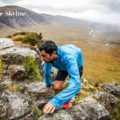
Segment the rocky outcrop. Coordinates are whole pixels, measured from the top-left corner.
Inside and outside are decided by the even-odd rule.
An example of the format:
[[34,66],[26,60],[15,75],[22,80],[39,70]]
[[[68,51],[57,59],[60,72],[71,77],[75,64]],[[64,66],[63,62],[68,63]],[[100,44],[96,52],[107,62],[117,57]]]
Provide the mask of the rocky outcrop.
[[104,106],[103,106],[94,99],[90,97],[85,98],[83,101],[82,101],[76,105],[71,108],[73,109],[67,110],[60,110],[55,113],[51,115],[45,115],[38,119],[39,120],[62,120],[60,119],[67,120],[110,120],[110,115],[108,111],[106,110]]
[[117,85],[110,83],[104,83],[103,86],[106,91],[114,95],[115,96],[120,98],[120,86],[118,85]]
[[[59,108],[61,109],[55,111],[53,114],[49,114],[47,115],[43,113],[42,112],[43,107],[48,100],[52,97],[53,92],[49,92],[51,93],[47,94],[45,88],[45,84],[41,82],[34,82],[25,85],[21,84],[21,90],[23,90],[24,91],[15,92],[7,90],[6,90],[1,93],[0,102],[1,107],[0,108],[1,114],[0,116],[5,116],[10,119],[16,119],[25,120],[29,118],[32,118],[29,120],[34,120],[35,116],[37,116],[31,108],[32,105],[38,106],[41,112],[41,116],[36,119],[41,120],[61,120],[59,119],[67,120],[65,119],[72,120],[111,120],[112,118],[111,114],[108,108],[106,107],[110,106],[105,100],[109,101],[108,103],[114,103],[112,102],[113,100],[115,105],[118,99],[111,95],[114,98],[109,99],[110,97],[102,99],[101,96],[107,96],[107,94],[106,92],[96,93],[96,97],[94,99],[92,96],[86,97],[82,100],[81,100],[69,110],[64,110],[63,108]],[[4,108],[2,107],[4,104]],[[15,103],[15,107],[14,105]]]
[[6,116],[10,119],[15,119],[21,117],[29,112],[29,103],[22,94],[17,92],[12,92],[7,90],[3,92],[2,93],[0,99],[1,100],[1,104],[3,104],[3,108],[0,109],[2,109],[1,111],[5,110],[4,111],[3,115],[4,113],[5,115]]
[[24,58],[31,55],[31,56],[35,57],[36,54],[37,53],[29,48],[25,48],[17,46],[13,46],[15,47],[11,47],[6,49],[1,50],[0,55],[1,58],[5,63],[10,64],[20,64]]
[[14,42],[9,38],[2,38],[0,41],[0,49],[2,49],[10,47],[15,46]]
[[[114,110],[113,112],[114,107],[118,104],[119,98],[120,86],[106,83],[101,85],[90,85],[86,79],[84,79],[82,83],[82,87],[81,91],[77,94],[74,101],[71,101],[73,105],[71,109],[67,109],[67,110],[62,108],[58,109],[52,114],[44,114],[42,111],[44,106],[55,94],[54,90],[51,89],[49,93],[46,92],[46,87],[44,82],[39,80],[38,80],[32,76],[33,78],[34,79],[29,79],[28,75],[30,75],[28,69],[30,66],[30,70],[35,70],[36,76],[38,76],[38,71],[36,72],[38,68],[40,72],[42,67],[40,58],[36,51],[32,50],[32,49],[19,46],[15,45],[15,44],[12,40],[8,39],[8,41],[4,42],[4,49],[2,46],[3,42],[1,42],[0,46],[0,58],[3,62],[3,73],[2,78],[0,81],[0,119],[15,120],[69,120],[112,120],[114,115]],[[33,56],[28,59],[27,60],[25,59],[29,56]],[[36,67],[37,65],[41,67]],[[25,63],[22,61],[25,60]]]
[[10,65],[8,68],[8,72],[11,77],[12,80],[16,80],[16,79],[20,81],[25,79],[27,75],[25,69],[26,68],[22,65]]
[[113,111],[114,107],[116,106],[118,102],[118,98],[113,95],[109,93],[100,91],[96,91],[95,93],[95,97],[97,101],[101,104],[110,112],[111,116],[114,114]]
[[[9,76],[12,80],[16,80],[20,81],[21,80],[23,81],[28,75],[27,73],[30,65],[28,65],[31,64],[33,64],[34,65],[32,69],[37,69],[34,67],[39,67],[37,68],[40,73],[41,73],[41,69],[38,68],[42,68],[41,62],[42,64],[42,62],[37,52],[36,51],[26,47],[27,48],[19,46],[15,45],[15,44],[11,39],[7,39],[7,37],[5,40],[1,38],[0,41],[1,42],[0,45],[0,59],[2,60],[3,64],[3,66],[4,74],[2,78],[4,79],[4,76]],[[30,59],[32,59],[32,61],[28,61],[26,61]],[[29,62],[32,62],[33,63],[31,63]],[[31,72],[31,67],[30,69]]]
[[[36,118],[40,111],[42,113],[43,106],[47,103],[50,98],[53,97],[54,93],[51,89],[51,91],[50,93],[46,93],[45,84],[42,82],[34,81],[36,82],[28,83],[18,83],[17,82],[18,86],[14,86],[16,85],[13,83],[12,84],[8,83],[6,81],[1,83],[0,82],[1,87],[2,85],[7,86],[5,90],[4,88],[1,92],[0,97],[0,118],[2,119],[4,118],[12,120],[20,119],[21,120],[26,120],[30,118],[32,120],[36,119]],[[13,87],[17,87],[17,89],[13,89],[15,88]],[[11,88],[12,86],[13,88]]]
[[54,92],[52,89],[48,94],[46,91],[45,84],[42,82],[33,82],[29,84],[25,84],[21,85],[22,87],[22,89],[23,93],[27,93],[30,97],[30,101],[35,104],[41,109],[42,109],[42,107],[46,102],[47,104],[48,100],[54,96]]

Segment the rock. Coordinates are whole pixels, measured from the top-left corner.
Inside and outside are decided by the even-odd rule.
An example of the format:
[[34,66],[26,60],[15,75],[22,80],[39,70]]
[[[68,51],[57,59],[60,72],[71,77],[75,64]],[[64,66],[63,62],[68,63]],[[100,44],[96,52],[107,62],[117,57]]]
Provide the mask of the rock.
[[[86,98],[77,105],[80,107],[88,114],[89,118],[88,119],[97,120],[106,119],[104,120],[109,120],[110,119],[110,115],[108,111],[106,110],[104,106],[97,102],[94,98],[90,97],[88,97]],[[76,109],[75,111],[77,111]]]
[[22,117],[28,113],[29,113],[30,109],[29,111],[29,103],[22,94],[17,92],[12,92],[7,90],[3,92],[2,93],[2,94],[0,98],[4,104],[4,107],[5,113],[8,118],[8,119],[12,120],[11,119],[13,120],[14,118],[14,120],[18,118]]
[[12,81],[11,80],[6,78],[5,80],[0,82],[0,90],[2,91],[3,90],[12,84]]
[[[87,111],[83,109],[80,104],[73,106],[71,110],[69,111],[72,117],[73,118],[75,119],[73,120],[89,120],[90,116],[85,112]],[[64,120],[64,119],[63,118],[63,120]]]
[[44,82],[33,82],[29,84],[26,84],[22,85],[22,89],[26,92],[28,92],[29,95],[32,103],[33,103],[39,107],[41,110],[43,108],[44,104],[48,102],[50,98],[52,98],[54,96],[54,92],[52,89],[48,94],[46,91],[46,87]]
[[[0,99],[0,118],[4,118],[6,115],[6,111],[4,106],[4,102]],[[0,93],[0,95],[1,95],[1,94]]]
[[29,84],[25,84],[23,85],[24,89],[27,89],[29,91],[27,92],[33,93],[37,93],[46,92],[45,89],[45,83],[43,82],[33,82]]
[[88,80],[86,79],[82,79],[83,84],[87,85],[88,84]]
[[4,49],[9,47],[13,47],[15,45],[13,41],[11,40],[13,39],[7,38],[0,38],[0,49]]
[[102,85],[105,90],[110,93],[119,98],[120,98],[120,86],[110,83],[103,83]]
[[0,82],[0,86],[4,85],[2,86],[8,86],[12,84],[12,83],[11,79],[10,79],[6,77],[5,76],[5,80]]
[[50,114],[48,115],[44,115],[37,120],[62,120],[60,119],[65,120],[110,120],[110,115],[108,111],[106,110],[104,106],[99,103],[94,99],[92,97],[88,97],[86,98],[78,104],[74,106],[70,109],[65,111],[63,110],[59,110],[51,115]]
[[41,117],[37,119],[39,120],[76,120],[74,119],[73,119],[69,113],[64,110],[61,110],[51,115],[44,115]]
[[113,114],[113,110],[115,106],[118,102],[118,98],[111,94],[106,92],[96,91],[95,96],[98,102],[100,102],[100,105],[101,103],[104,107],[105,105],[105,107],[111,114],[112,115]]
[[36,57],[37,53],[33,50],[32,50],[29,48],[25,48],[17,46],[13,46],[15,47],[8,48],[3,50],[1,50],[0,55],[1,60],[8,64],[18,64],[22,63],[23,59],[26,57],[32,55],[30,56]]
[[[22,81],[26,79],[32,79],[36,80],[37,79],[41,79],[42,77],[41,73],[42,67],[41,62],[42,62],[40,57],[36,51],[26,47],[27,48],[15,45],[13,46],[12,46],[8,48],[9,47],[4,47],[4,49],[1,49],[0,52],[0,60],[1,60],[3,64],[3,69],[2,67],[3,71],[1,79],[0,77],[1,80],[5,80],[5,76],[7,76],[11,78],[13,80]],[[11,39],[9,40],[13,43],[14,43]],[[5,40],[6,42],[4,43],[7,43],[7,42],[6,38]],[[8,42],[9,45],[11,43],[9,42]]]
[[27,74],[23,65],[11,65],[8,67],[8,71],[9,75],[13,81],[14,80],[23,81],[26,77]]

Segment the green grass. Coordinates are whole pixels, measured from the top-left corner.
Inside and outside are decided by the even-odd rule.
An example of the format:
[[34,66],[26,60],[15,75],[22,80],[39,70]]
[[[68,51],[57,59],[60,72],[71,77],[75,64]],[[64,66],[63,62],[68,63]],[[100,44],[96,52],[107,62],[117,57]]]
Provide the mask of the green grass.
[[90,82],[88,83],[102,82],[110,82],[120,84],[120,58],[118,57],[117,57],[120,53],[120,47],[118,46],[106,47],[102,45],[92,44],[90,44],[78,41],[74,41],[66,40],[67,41],[61,40],[56,41],[56,42],[62,45],[69,44],[75,44],[76,46],[81,48],[83,52],[84,58],[84,65],[83,78],[85,78]]
[[32,45],[32,46],[39,45],[41,43],[42,39],[42,33],[38,33],[40,34],[32,32],[31,32],[19,32],[21,33],[16,33],[11,36],[13,40],[17,41],[21,41],[22,43],[26,43]]
[[120,120],[120,98],[119,101],[114,110],[114,116],[115,120]]
[[29,43],[29,44],[34,46],[35,45],[39,43],[39,39],[37,38],[36,34],[32,33],[25,35],[23,39],[22,40],[23,43]]
[[0,80],[1,80],[3,73],[3,63],[1,59],[0,60]]
[[28,74],[28,78],[31,80],[42,80],[42,75],[40,73],[38,65],[36,62],[36,60],[33,56],[29,56],[27,57],[23,60],[23,64]]
[[[76,30],[76,32],[75,33],[75,29],[71,29],[68,27],[64,30],[57,31],[56,29],[52,28],[49,31],[48,27],[42,26],[41,29],[43,30],[44,38],[54,40],[56,43],[64,45],[67,44],[74,44],[79,47],[83,50],[84,58],[84,69],[83,78],[84,78],[88,79],[89,83],[100,82],[110,82],[120,84],[120,63],[120,57],[118,57],[120,53],[120,48],[119,44],[118,46],[107,47],[102,45],[96,44],[90,44],[87,42],[86,41],[90,39],[83,30],[83,33],[82,30]],[[24,36],[26,43],[29,43],[30,45],[29,41],[35,42],[32,38],[36,38],[36,35],[33,35],[33,32],[31,35],[27,34]],[[48,30],[46,33],[44,30],[44,29]],[[59,27],[62,29],[62,28],[60,25]]]
[[30,107],[30,109],[34,112],[35,116],[35,118],[33,119],[37,120],[41,115],[42,117],[42,110],[39,109],[36,105],[32,104]]

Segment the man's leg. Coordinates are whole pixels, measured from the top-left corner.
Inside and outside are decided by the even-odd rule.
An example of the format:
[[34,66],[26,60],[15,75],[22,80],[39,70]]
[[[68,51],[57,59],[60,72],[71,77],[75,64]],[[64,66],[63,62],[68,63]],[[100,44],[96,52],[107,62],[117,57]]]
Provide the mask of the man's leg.
[[67,76],[68,76],[68,72],[59,70],[58,71],[53,83],[53,88],[56,92],[57,93],[61,91],[63,89],[64,89],[63,85]]
[[56,80],[55,80],[53,84],[53,89],[57,91],[61,91],[63,88],[64,81]]
[[82,65],[79,69],[80,77],[81,78],[83,74],[83,67]]

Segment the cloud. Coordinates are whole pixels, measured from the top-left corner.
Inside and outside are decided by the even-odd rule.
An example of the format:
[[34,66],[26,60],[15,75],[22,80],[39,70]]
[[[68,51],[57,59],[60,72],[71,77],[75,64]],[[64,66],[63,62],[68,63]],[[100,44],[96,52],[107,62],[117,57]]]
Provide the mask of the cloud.
[[54,15],[62,15],[77,18],[82,19],[89,20],[97,22],[106,23],[115,24],[119,24],[120,26],[120,0],[115,0],[117,1],[111,0],[76,0],[1,0],[1,5],[16,5],[24,7],[32,10],[39,13],[46,13]]

